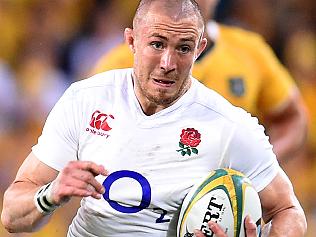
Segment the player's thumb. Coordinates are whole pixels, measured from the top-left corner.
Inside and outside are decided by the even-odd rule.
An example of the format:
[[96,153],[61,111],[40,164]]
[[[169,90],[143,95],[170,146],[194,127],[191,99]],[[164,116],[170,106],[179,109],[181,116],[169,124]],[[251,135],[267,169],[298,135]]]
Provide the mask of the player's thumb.
[[249,237],[257,237],[257,227],[256,225],[249,215],[247,217],[246,215],[245,222],[246,236]]

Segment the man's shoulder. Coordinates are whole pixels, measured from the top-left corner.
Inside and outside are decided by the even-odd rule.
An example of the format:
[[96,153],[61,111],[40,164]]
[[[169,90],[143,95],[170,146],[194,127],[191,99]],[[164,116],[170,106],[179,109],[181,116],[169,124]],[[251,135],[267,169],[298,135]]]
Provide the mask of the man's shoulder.
[[132,73],[132,69],[130,68],[126,68],[124,69],[119,69],[111,70],[104,72],[96,74],[86,79],[81,80],[81,81],[74,82],[71,87],[73,91],[92,90],[97,90],[98,88],[111,87],[118,87],[123,86],[126,82],[128,78],[131,78]]
[[262,40],[263,38],[261,35],[253,31],[248,30],[244,28],[232,25],[220,24],[218,24],[221,36],[227,37],[244,38],[249,38],[253,40],[258,40],[258,39]]
[[196,95],[195,102],[196,103],[202,106],[213,113],[215,113],[219,116],[228,121],[233,123],[237,123],[241,122],[245,119],[249,119],[249,113],[247,113],[244,109],[237,107],[232,104],[226,99],[221,95],[215,91],[207,87],[200,83],[199,84]]
[[258,50],[260,50],[262,46],[267,46],[268,44],[265,40],[261,35],[257,33],[240,27],[228,25],[220,24],[218,24],[219,29],[220,33],[220,36],[218,40],[229,41],[229,43],[233,44],[237,44],[245,47],[246,48],[252,48],[252,46],[257,46],[257,47],[253,49]]
[[103,55],[100,59],[96,64],[95,68],[92,71],[97,73],[102,72],[106,70],[112,69],[119,68],[131,67],[133,64],[133,55],[129,47],[126,43],[123,43],[119,45],[110,50],[107,54]]

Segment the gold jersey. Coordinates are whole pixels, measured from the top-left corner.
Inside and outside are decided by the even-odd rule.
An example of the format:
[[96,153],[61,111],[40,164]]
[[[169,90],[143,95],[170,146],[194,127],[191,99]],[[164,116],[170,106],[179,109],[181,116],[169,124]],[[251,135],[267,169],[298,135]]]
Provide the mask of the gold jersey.
[[[308,136],[308,144],[315,154],[316,156],[316,110],[315,106],[316,96],[316,84],[312,82],[302,80],[298,85],[300,89],[304,103],[307,109],[309,120],[309,124],[308,129],[309,127]],[[316,168],[316,163],[315,165],[315,170]]]
[[[221,25],[210,21],[207,26],[208,33],[215,42],[214,46],[199,59],[195,64],[193,70],[193,76],[209,87],[221,94],[233,104],[243,108],[254,115],[260,117],[264,114],[274,112],[281,109],[294,87],[294,81],[286,70],[276,57],[271,49],[258,34],[234,27]],[[96,67],[94,72],[100,72],[112,69],[129,67],[133,67],[133,55],[127,44],[122,44],[117,47],[101,58]]]

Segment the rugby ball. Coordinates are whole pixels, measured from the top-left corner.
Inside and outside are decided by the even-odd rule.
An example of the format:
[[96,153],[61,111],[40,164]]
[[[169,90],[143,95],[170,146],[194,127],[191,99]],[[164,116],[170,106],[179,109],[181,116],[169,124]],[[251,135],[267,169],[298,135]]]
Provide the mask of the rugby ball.
[[250,180],[241,173],[232,169],[218,169],[211,172],[206,178],[194,185],[184,199],[181,208],[177,228],[177,237],[187,237],[194,236],[193,230],[197,229],[201,230],[207,237],[214,237],[213,233],[208,227],[208,222],[211,220],[219,224],[228,237],[245,237],[244,220],[247,215],[250,215],[253,221],[257,223],[258,236],[260,236],[261,228],[261,219],[262,215],[260,199],[257,192],[251,184]]

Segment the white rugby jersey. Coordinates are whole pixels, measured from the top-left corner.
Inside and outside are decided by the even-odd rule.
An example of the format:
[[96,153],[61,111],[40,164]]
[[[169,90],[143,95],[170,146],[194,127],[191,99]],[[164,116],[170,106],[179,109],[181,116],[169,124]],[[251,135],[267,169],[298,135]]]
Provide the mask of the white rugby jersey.
[[74,83],[65,93],[50,113],[38,142],[33,148],[34,154],[43,162],[57,170],[61,170],[69,161],[76,160],[92,161],[102,165],[111,172],[108,177],[98,176],[97,180],[105,186],[106,192],[100,201],[90,197],[82,199],[81,206],[68,231],[68,236],[99,236],[123,237],[128,236],[175,236],[177,213],[184,197],[195,182],[213,170],[219,168],[231,168],[240,171],[250,178],[258,192],[271,182],[279,168],[271,146],[256,118],[252,117],[243,110],[233,106],[222,97],[192,78],[191,88],[173,105],[151,116],[145,116],[134,93],[132,78],[132,69],[121,69],[106,72],[85,80]]

